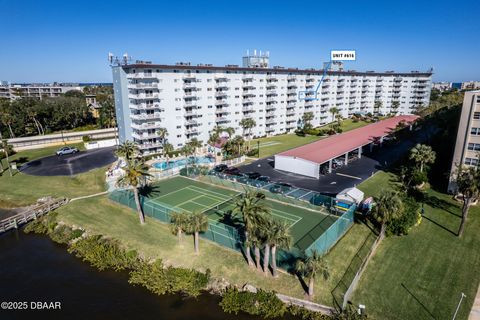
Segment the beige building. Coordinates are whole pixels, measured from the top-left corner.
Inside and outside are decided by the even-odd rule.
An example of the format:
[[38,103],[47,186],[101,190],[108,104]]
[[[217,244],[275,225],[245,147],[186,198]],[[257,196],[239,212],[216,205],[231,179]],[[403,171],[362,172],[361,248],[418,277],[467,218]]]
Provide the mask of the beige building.
[[456,192],[455,173],[459,165],[472,166],[478,166],[480,163],[479,159],[480,151],[480,90],[475,91],[467,91],[465,93],[457,135],[453,160],[452,163],[450,179],[448,187],[448,191],[452,193]]

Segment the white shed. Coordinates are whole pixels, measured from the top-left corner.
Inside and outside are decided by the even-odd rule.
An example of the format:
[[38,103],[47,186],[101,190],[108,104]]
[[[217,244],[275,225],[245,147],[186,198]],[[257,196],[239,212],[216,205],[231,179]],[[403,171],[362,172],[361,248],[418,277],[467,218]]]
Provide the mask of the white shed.
[[313,177],[319,179],[319,164],[314,162],[297,157],[287,156],[276,154],[275,157],[275,169],[286,171],[306,176]]
[[356,203],[358,205],[364,198],[364,193],[360,190],[354,187],[350,187],[352,188],[347,188],[343,190],[337,194],[336,199],[342,201],[342,200]]

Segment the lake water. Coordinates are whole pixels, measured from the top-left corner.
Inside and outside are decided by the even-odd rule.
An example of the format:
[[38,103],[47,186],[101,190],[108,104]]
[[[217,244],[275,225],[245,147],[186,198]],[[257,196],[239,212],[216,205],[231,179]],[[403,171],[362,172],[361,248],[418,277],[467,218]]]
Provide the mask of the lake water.
[[260,319],[244,314],[236,316],[224,313],[218,305],[219,297],[207,294],[203,295],[196,299],[173,295],[156,296],[142,287],[135,287],[129,284],[127,273],[108,271],[100,272],[67,252],[66,246],[57,244],[45,236],[28,234],[16,230],[0,235],[0,301],[34,302],[61,302],[61,310],[24,311],[0,310],[0,319],[71,319],[190,319]]

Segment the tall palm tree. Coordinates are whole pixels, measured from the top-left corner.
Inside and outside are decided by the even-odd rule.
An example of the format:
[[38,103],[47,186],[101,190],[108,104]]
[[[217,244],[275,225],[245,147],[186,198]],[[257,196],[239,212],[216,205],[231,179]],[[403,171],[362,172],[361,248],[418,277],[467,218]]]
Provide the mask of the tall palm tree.
[[202,142],[201,142],[196,138],[192,138],[188,143],[193,149],[193,153],[195,157],[196,155],[196,153],[197,149],[202,147]]
[[[10,164],[9,157],[9,153],[11,146],[9,146],[7,140],[2,138],[1,131],[0,133],[0,151],[4,150],[2,151],[4,152],[10,176],[13,176],[12,170]],[[1,171],[0,174],[3,173],[4,170],[2,161],[2,157],[0,157],[0,167]]]
[[409,158],[414,161],[419,168],[420,172],[423,172],[424,166],[427,164],[431,164],[435,162],[436,156],[436,154],[429,145],[418,144],[413,148],[411,149],[410,153]]
[[300,274],[308,280],[308,295],[311,299],[314,294],[314,281],[317,276],[321,276],[326,281],[329,277],[329,272],[328,267],[323,258],[316,250],[313,250],[308,257],[304,260],[300,260],[297,262],[296,269]]
[[170,218],[172,225],[172,232],[174,232],[177,236],[180,243],[181,241],[183,231],[184,233],[187,229],[187,227],[189,218],[189,214],[185,212],[173,212],[170,217]]
[[194,153],[194,148],[188,143],[181,148],[181,152],[185,155],[186,159],[186,166],[187,176],[189,172],[189,159]]
[[187,232],[193,234],[194,236],[194,244],[195,254],[199,254],[199,233],[207,231],[209,225],[208,218],[204,213],[200,212],[193,212],[188,219],[187,224]]
[[314,116],[313,112],[304,112],[303,116],[302,114],[303,128],[306,130],[311,128],[311,122],[314,118]]
[[150,176],[147,168],[142,160],[132,159],[127,161],[127,165],[121,169],[126,173],[117,180],[117,185],[121,187],[126,187],[132,189],[134,194],[134,197],[140,222],[142,225],[145,224],[145,220],[143,211],[140,203],[139,192],[139,188],[146,183],[146,178]]
[[128,140],[123,143],[119,145],[117,151],[116,149],[116,154],[117,156],[125,158],[127,162],[137,156],[138,152],[138,146],[133,142]]
[[380,193],[379,197],[375,197],[374,218],[381,224],[380,233],[380,241],[385,237],[386,225],[389,222],[401,216],[403,213],[404,208],[403,203],[397,192],[390,190],[385,190]]
[[334,107],[333,107],[329,109],[329,111],[332,115],[332,122],[334,122],[335,121],[337,116],[340,112],[338,108]]
[[248,146],[250,149],[251,134],[252,130],[256,125],[256,123],[254,119],[250,118],[243,118],[239,123],[239,124],[242,128],[244,132],[243,131],[244,136],[246,131],[247,133]]
[[272,260],[271,264],[272,266],[272,272],[274,277],[278,277],[277,270],[276,258],[277,252],[277,248],[284,249],[290,249],[292,242],[292,237],[290,234],[288,225],[282,222],[276,220],[272,220],[272,222],[269,240],[270,240],[271,252]]
[[269,213],[269,210],[266,206],[264,200],[266,195],[262,193],[255,190],[246,190],[244,194],[235,201],[235,206],[233,210],[233,214],[237,215],[241,215],[243,221],[244,227],[244,233],[246,248],[246,255],[249,266],[253,266],[254,264],[251,257],[250,250],[250,243],[249,234],[260,219],[261,216]]
[[157,132],[158,137],[161,139],[162,143],[162,145],[164,145],[166,141],[166,137],[168,136],[168,130],[166,128],[162,127],[158,129]]
[[169,154],[174,151],[174,149],[173,145],[167,142],[165,144],[164,143],[162,147],[163,149],[163,153],[168,157]]
[[237,151],[238,155],[240,155],[242,150],[245,143],[245,141],[242,136],[236,135],[231,141],[233,145],[236,149],[236,153]]
[[462,210],[462,218],[458,233],[457,234],[460,238],[463,234],[464,230],[468,216],[469,211],[472,201],[478,199],[480,192],[480,174],[479,170],[475,167],[471,167],[465,168],[459,167],[456,179],[457,190],[461,195],[463,203]]
[[398,111],[399,106],[400,108],[400,102],[398,101],[393,101],[392,103],[391,110],[392,108],[392,113],[396,114]]
[[374,102],[374,115],[378,116],[380,112],[380,108],[381,109],[383,104],[382,101],[377,100],[377,101]]

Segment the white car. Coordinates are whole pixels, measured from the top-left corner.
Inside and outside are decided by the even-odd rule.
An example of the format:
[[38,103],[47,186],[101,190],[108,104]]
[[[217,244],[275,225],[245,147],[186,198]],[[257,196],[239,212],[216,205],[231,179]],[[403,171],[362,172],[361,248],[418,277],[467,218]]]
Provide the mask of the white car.
[[71,154],[74,154],[80,151],[76,148],[66,147],[64,147],[56,151],[56,155],[59,156]]

